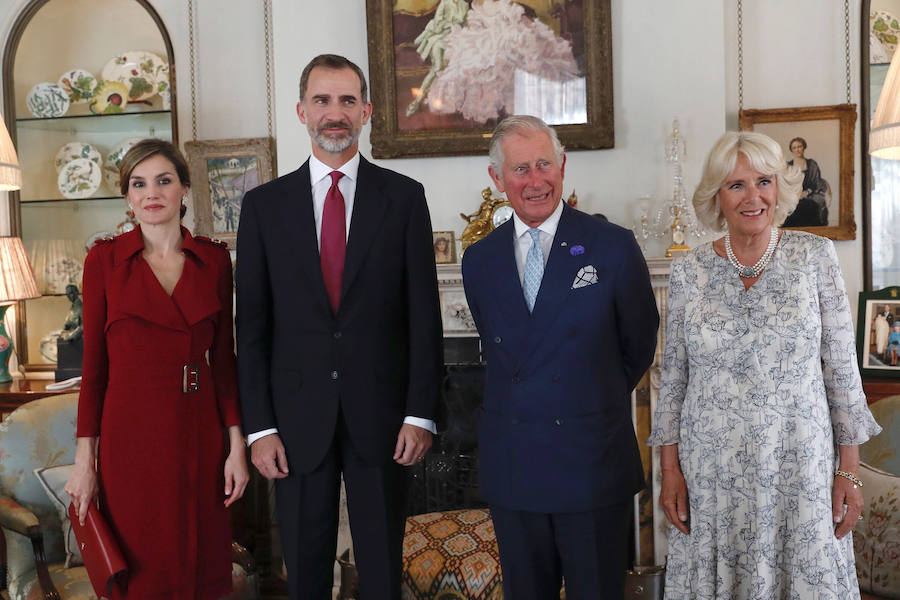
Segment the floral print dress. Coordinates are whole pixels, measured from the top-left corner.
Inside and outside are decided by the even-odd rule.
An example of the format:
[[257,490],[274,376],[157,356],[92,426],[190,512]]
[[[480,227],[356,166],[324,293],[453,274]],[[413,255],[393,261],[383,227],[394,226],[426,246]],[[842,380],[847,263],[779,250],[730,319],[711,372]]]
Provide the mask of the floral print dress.
[[747,291],[732,265],[707,243],[672,263],[666,336],[659,398],[649,445],[679,444],[680,465],[689,489],[690,536],[670,528],[666,599],[764,600],[785,599],[845,600],[859,597],[851,534],[838,541],[834,535],[831,495],[838,445],[859,445],[881,430],[868,410],[858,371],[851,315],[833,243],[824,238],[799,231],[784,231],[771,262],[756,283]]

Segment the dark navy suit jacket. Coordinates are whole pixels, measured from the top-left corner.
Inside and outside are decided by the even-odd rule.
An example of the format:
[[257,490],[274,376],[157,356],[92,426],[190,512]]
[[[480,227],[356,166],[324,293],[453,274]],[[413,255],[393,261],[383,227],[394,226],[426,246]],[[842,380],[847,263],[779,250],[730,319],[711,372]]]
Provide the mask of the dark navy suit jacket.
[[[462,267],[467,298],[487,357],[486,387],[479,425],[480,494],[490,504],[509,509],[547,513],[588,511],[625,500],[643,487],[643,475],[631,418],[630,393],[653,360],[659,319],[646,263],[631,231],[564,206],[533,312],[527,310],[514,256],[514,227],[511,219],[465,252]],[[598,276],[595,284],[573,289],[577,273],[585,266],[594,266]]]

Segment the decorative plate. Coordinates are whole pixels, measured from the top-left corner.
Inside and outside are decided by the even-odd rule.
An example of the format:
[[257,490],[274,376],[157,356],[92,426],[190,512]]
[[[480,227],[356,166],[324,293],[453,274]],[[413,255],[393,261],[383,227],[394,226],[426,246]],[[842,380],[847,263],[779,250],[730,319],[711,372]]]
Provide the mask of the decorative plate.
[[56,83],[48,82],[43,82],[37,84],[31,89],[26,98],[26,104],[28,109],[35,117],[42,118],[55,118],[65,115],[70,105],[69,95]]
[[76,68],[62,74],[59,78],[57,83],[68,95],[71,103],[84,103],[89,101],[94,98],[99,84],[98,80],[89,72],[84,69]]
[[103,176],[107,183],[114,193],[120,194],[120,183],[119,166],[122,159],[129,149],[144,138],[134,137],[125,140],[116,145],[107,155],[103,170]]
[[891,59],[900,39],[900,21],[893,15],[885,10],[873,11],[870,15],[870,35],[876,38],[880,41],[886,55],[886,62],[890,62]]
[[89,107],[92,113],[99,114],[115,114],[123,112],[128,101],[128,87],[123,83],[116,81],[101,82],[101,84],[96,91],[95,98],[90,102]]
[[87,158],[93,161],[102,167],[103,160],[100,151],[94,146],[90,144],[78,141],[74,141],[66,144],[57,152],[55,159],[55,165],[57,173],[62,169],[64,165],[73,160],[79,158]]
[[58,187],[63,196],[69,199],[80,199],[89,197],[99,188],[102,178],[100,166],[89,158],[77,158],[67,163],[60,172],[58,178]]
[[159,71],[157,77],[157,90],[162,100],[162,108],[165,110],[171,110],[171,95],[169,73],[169,65],[165,64]]
[[118,81],[128,86],[128,102],[145,100],[158,93],[157,80],[160,70],[168,64],[157,55],[149,51],[132,50],[114,57],[104,66],[101,75],[102,79],[109,81]]

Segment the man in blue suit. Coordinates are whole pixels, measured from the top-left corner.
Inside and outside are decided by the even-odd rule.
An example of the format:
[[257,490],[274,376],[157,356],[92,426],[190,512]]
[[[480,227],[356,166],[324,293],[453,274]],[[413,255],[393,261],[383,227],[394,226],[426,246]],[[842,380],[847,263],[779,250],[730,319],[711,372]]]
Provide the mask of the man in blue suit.
[[557,599],[563,578],[569,600],[623,599],[628,548],[627,535],[632,496],[643,487],[642,469],[630,413],[630,393],[652,361],[659,319],[646,264],[632,232],[571,208],[562,201],[565,155],[554,131],[537,117],[512,116],[499,123],[492,137],[489,172],[498,190],[506,194],[515,216],[465,252],[462,267],[466,293],[487,357],[486,387],[479,427],[480,494],[489,503],[500,550],[504,595],[508,600]]

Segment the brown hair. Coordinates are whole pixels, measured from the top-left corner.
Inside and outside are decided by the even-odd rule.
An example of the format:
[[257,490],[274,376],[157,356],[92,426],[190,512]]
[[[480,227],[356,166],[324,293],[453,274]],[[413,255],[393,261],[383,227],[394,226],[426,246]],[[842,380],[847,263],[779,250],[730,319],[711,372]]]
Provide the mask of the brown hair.
[[360,83],[360,98],[363,103],[368,102],[367,95],[367,86],[365,77],[360,67],[348,59],[342,56],[333,54],[321,54],[312,59],[303,70],[301,76],[299,84],[299,100],[303,103],[307,87],[310,74],[314,68],[319,67],[336,70],[349,69],[353,71],[359,77]]
[[[137,143],[128,150],[122,159],[119,166],[120,180],[120,191],[122,195],[127,197],[131,174],[138,165],[153,156],[159,155],[171,162],[175,168],[176,174],[181,184],[190,187],[190,175],[187,162],[180,150],[173,143],[157,138],[147,138]],[[183,218],[186,212],[186,206],[182,203],[179,216]]]

